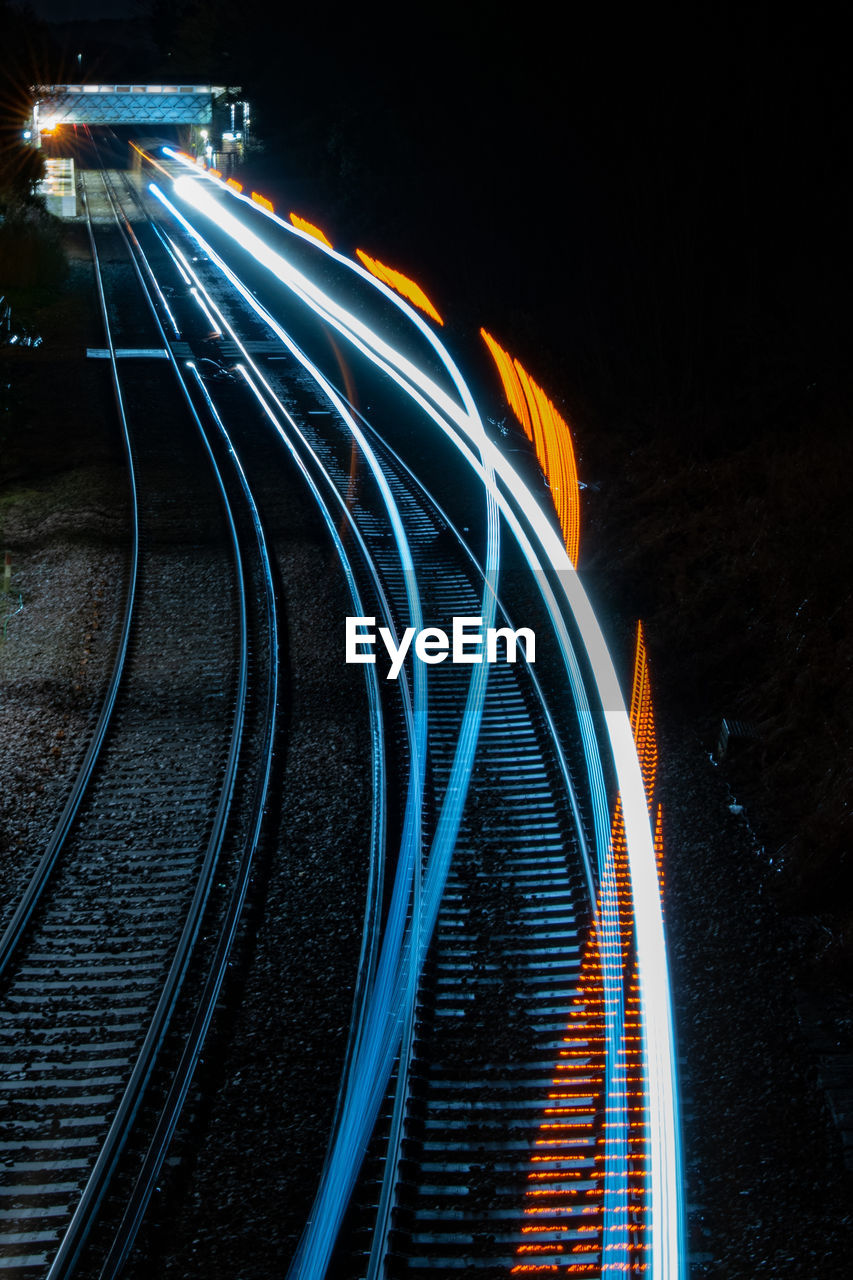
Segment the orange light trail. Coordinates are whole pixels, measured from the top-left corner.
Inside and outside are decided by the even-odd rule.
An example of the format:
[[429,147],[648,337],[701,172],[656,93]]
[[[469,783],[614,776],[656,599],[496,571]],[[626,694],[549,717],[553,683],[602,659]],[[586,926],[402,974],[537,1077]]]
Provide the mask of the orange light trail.
[[167,177],[171,177],[170,173],[164,166],[159,163],[148,153],[143,150],[131,141],[130,145],[138,154],[142,158],[150,163]]
[[636,639],[634,669],[630,717],[648,803],[651,810],[656,777],[658,755],[654,725],[645,641],[642,624],[638,622]]
[[514,360],[486,330],[481,328],[480,332],[495,362],[509,404],[528,438],[533,443],[537,458],[549,483],[566,549],[573,564],[577,565],[579,549],[579,529],[580,501],[578,475],[570,428],[543,390],[530,376],[518,360]]
[[[558,1220],[568,1213],[593,1216],[581,1228],[589,1237],[570,1252],[595,1255],[596,1262],[580,1264],[547,1264],[516,1263],[511,1273],[535,1274],[555,1271],[604,1277],[615,1274],[640,1275],[647,1271],[646,1208],[649,1176],[642,1032],[627,847],[621,801],[617,797],[611,827],[619,929],[611,942],[606,921],[599,928],[593,924],[583,954],[576,993],[568,1013],[569,1024],[555,1072],[534,1148],[575,1148],[575,1154],[531,1154],[524,1217],[551,1218],[549,1225],[538,1225],[534,1230],[565,1230]],[[646,646],[642,626],[637,624],[630,715],[647,802],[654,817],[654,842],[661,894],[663,890],[663,845],[661,807],[654,807],[658,756]],[[618,1185],[627,1224],[616,1239],[605,1242],[603,1188],[610,1103],[621,1097],[627,1104],[627,1175]],[[603,954],[618,935],[625,996],[622,1050],[611,1069],[614,1079],[607,1089]],[[521,391],[529,408],[528,378],[501,348],[484,333],[512,404],[512,396]],[[559,1167],[544,1173],[535,1171],[544,1161],[563,1166],[586,1160],[586,1169]],[[530,1245],[518,1245],[515,1256],[529,1254]],[[583,1156],[576,1153],[579,1141],[589,1148]],[[555,1123],[551,1116],[572,1116],[567,1122]],[[562,1253],[562,1245],[554,1244],[549,1252]],[[535,1186],[544,1177],[552,1186]]]
[[252,191],[251,194],[251,199],[269,212],[274,212],[274,205],[265,197],[256,192]]
[[241,193],[243,189],[243,185],[235,179],[229,177],[226,181],[226,185],[235,191]]
[[314,224],[294,212],[290,212],[289,217],[292,225],[298,229],[303,231],[331,249],[333,246],[322,230]]
[[390,286],[441,325],[445,323],[427,296],[417,283],[402,273],[372,258],[361,250],[356,249],[357,255],[366,268],[377,278]]

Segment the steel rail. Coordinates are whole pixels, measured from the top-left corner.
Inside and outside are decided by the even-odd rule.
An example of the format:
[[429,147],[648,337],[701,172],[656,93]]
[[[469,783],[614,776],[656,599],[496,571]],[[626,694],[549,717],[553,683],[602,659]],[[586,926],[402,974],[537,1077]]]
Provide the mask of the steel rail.
[[[546,563],[557,568],[561,591],[582,634],[583,649],[592,667],[600,696],[606,684],[605,709],[606,735],[614,747],[614,723],[606,713],[610,702],[625,710],[607,650],[564,549],[538,505],[528,493],[518,475],[485,434],[465,382],[440,340],[410,305],[354,261],[323,244],[312,242],[312,247],[362,278],[401,311],[430,343],[450,376],[464,408],[454,405],[445,392],[366,327],[298,272],[278,276],[282,283],[344,337],[370,361],[400,385],[450,439],[497,502],[526,560],[539,571],[543,567],[535,548],[538,542],[544,552]],[[602,881],[607,880],[606,868],[612,869],[610,850],[610,815],[600,751],[587,691],[561,609],[545,571],[535,573],[536,584],[554,626],[576,708],[591,791],[595,837]],[[290,235],[306,235],[197,169],[187,158],[166,148],[167,153],[228,198],[250,204],[254,214],[270,220]],[[235,287],[240,287],[233,272],[210,245],[153,183],[149,185],[153,193],[173,214]],[[246,291],[246,301],[285,342],[284,335],[255,297]],[[520,504],[524,520],[530,523],[533,539],[529,537],[509,498]],[[206,199],[192,199],[193,207],[214,217]],[[625,763],[619,750],[614,753],[618,773]],[[501,492],[495,481],[495,472],[508,492]],[[564,562],[572,573],[566,578],[559,566]],[[269,260],[262,264],[277,274]],[[233,227],[225,232],[237,238]],[[266,258],[279,256],[270,250]],[[480,453],[479,461],[470,446]]]
[[[375,899],[369,892],[362,936],[362,948],[340,1086],[337,1094],[329,1140],[319,1181],[320,1189],[328,1186],[347,1114],[347,1106],[356,1087],[362,1065],[360,1055],[370,1017],[370,1001],[381,944],[379,911],[381,882],[377,877]],[[364,564],[373,580],[386,619],[393,628],[394,622],[380,578],[360,531],[343,497],[338,491],[331,477],[310,445],[296,428],[297,433],[310,454],[313,464],[318,467],[359,546]],[[281,435],[316,500],[333,540],[348,582],[354,605],[363,617],[362,606],[354,575],[340,535],[330,512],[298,451],[278,425]],[[413,715],[410,707],[405,718],[410,754],[413,750],[415,729]],[[336,1186],[338,1193],[342,1197],[339,1203],[339,1219],[349,1202],[350,1185]],[[314,1207],[296,1254],[299,1259],[303,1241],[308,1237],[320,1195],[318,1191]],[[375,666],[370,666],[371,686],[375,688],[378,709],[378,684]],[[275,421],[271,408],[262,401],[270,418]],[[299,1276],[303,1274],[304,1264],[296,1261]],[[408,704],[407,686],[403,683],[404,703]],[[354,1181],[358,1166],[350,1170]],[[382,799],[383,809],[385,804],[383,779]],[[333,1240],[326,1240],[330,1251]],[[365,956],[369,957],[369,965],[364,964]]]
[[[411,895],[417,891],[422,861],[420,817],[426,754],[427,708],[426,674],[417,666],[414,672],[413,703],[413,719],[415,730],[401,845],[401,855],[398,860],[378,972],[378,982],[387,988],[389,980],[387,956],[400,950]],[[307,371],[324,396],[346,423],[363,454],[378,487],[387,512],[402,563],[409,617],[416,630],[421,629],[421,607],[407,537],[381,469],[372,456],[370,448],[336,391],[267,312],[260,308],[244,285],[220,260],[213,249],[199,238],[198,233],[167,200],[164,204],[193,238],[198,240],[247,303],[253,307],[296,359]],[[220,317],[248,361],[248,354],[219,310],[208,296],[208,303]],[[275,399],[274,393],[253,364],[268,396]],[[298,429],[281,405],[293,429]],[[388,943],[389,935],[396,940]],[[185,261],[185,269],[192,270]]]
[[[404,1044],[410,1048],[419,974],[437,911],[443,880],[441,866],[449,861],[467,789],[483,705],[488,667],[482,666],[472,674],[452,770],[427,864],[427,885],[431,885],[433,904],[425,914],[421,902],[421,870],[416,873],[408,923],[398,939],[386,924],[376,988],[365,1016],[373,1030],[374,1044],[358,1070],[369,1079],[370,1108],[371,1114],[380,1104],[379,1082],[389,1074],[398,1050],[386,1061],[391,1042],[376,1043],[380,1025],[393,1013],[395,1027],[401,1024]],[[330,1209],[328,1197],[342,1193],[336,1179],[343,1177],[349,1190],[355,1177],[351,1156],[346,1157],[346,1176],[339,1171],[329,1182],[321,1180],[317,1216],[312,1216],[291,1268],[300,1271],[304,1266],[326,1268],[333,1240],[327,1229],[315,1230],[314,1223],[323,1221]],[[283,336],[285,343],[330,400],[357,441],[383,494],[397,539],[399,520],[387,481],[381,480],[378,462],[332,387],[289,337]],[[401,1133],[406,1084],[407,1051],[399,1057],[398,1084],[402,1084],[394,1110],[394,1129]],[[488,587],[484,595],[483,612],[493,617],[496,599],[494,590]],[[406,573],[406,591],[410,599],[413,583],[409,575],[414,573],[413,565]],[[408,865],[400,860],[395,879],[395,898],[401,881],[400,870]],[[380,1213],[387,1212],[388,1192],[383,1191]],[[495,541],[490,537],[490,555],[497,556]],[[490,505],[490,523],[497,515]],[[395,1141],[390,1149],[396,1153],[400,1144]],[[407,816],[413,809],[407,801]]]
[[[212,399],[193,365],[189,365],[230,459],[250,515],[256,548],[263,572],[265,615],[267,623],[267,642],[271,656],[265,698],[265,731],[261,754],[264,761],[263,771],[257,781],[252,806],[253,817],[249,836],[244,842],[242,854],[202,995],[164,1106],[120,1224],[100,1273],[102,1280],[114,1280],[121,1272],[136,1238],[171,1141],[203,1047],[225,976],[231,951],[244,904],[264,816],[271,774],[279,683],[279,642],[272,566],[260,515],[238,455]],[[208,453],[214,466],[213,450],[205,439]]]
[[[398,1084],[402,1080],[402,1087],[398,1088],[397,1101],[394,1109],[395,1113],[395,1124],[398,1140],[402,1129],[402,1122],[403,1104],[405,1099],[406,1083],[405,1063],[401,1061],[401,1066],[398,1076]],[[390,1201],[389,1180],[385,1179],[380,1210],[381,1217],[385,1219],[390,1211]],[[292,1268],[292,1274],[300,1274],[304,1263],[299,1260],[299,1252]],[[376,1237],[377,1241],[384,1240],[387,1233],[380,1223]],[[395,1153],[399,1151],[399,1141],[395,1141],[393,1134],[389,1150]],[[415,952],[420,954],[422,945],[416,938],[414,945]],[[411,973],[416,973],[418,969],[417,964],[412,967]],[[378,1265],[375,1259],[372,1264],[373,1269]],[[393,1171],[390,1171],[390,1178],[393,1179]],[[453,838],[451,834],[449,838],[451,843]],[[414,1006],[412,1003],[411,1008],[413,1013]],[[396,1163],[392,1158],[391,1164]],[[425,933],[429,934],[429,928]]]
[[[359,968],[341,1086],[338,1092],[329,1143],[321,1177],[321,1186],[327,1185],[327,1173],[337,1145],[345,1113],[345,1102],[352,1088],[368,1015],[370,993],[379,950],[378,911],[378,896],[373,908],[368,894],[367,915],[363,932],[362,956],[367,946],[368,926],[370,930],[370,968]],[[325,471],[318,457],[283,406],[278,404],[281,414],[311,454],[314,464],[323,471],[335,497],[362,550],[365,562],[375,581],[380,595],[383,613],[391,630],[395,631],[395,622],[360,532],[352,519],[351,513]],[[328,524],[345,571],[349,572],[342,544],[325,506],[296,449],[264,397],[243,369],[240,370],[278,431],[310,486]],[[211,298],[206,294],[208,307],[236,343],[245,360],[268,393],[270,389],[233,329]],[[418,748],[416,718],[409,703],[407,685],[403,681],[404,702],[411,758],[423,760],[423,747]],[[419,830],[419,791],[413,794],[410,786],[404,826],[408,825],[409,830]],[[405,570],[411,605],[412,591],[417,591],[411,572]],[[399,900],[402,886],[398,871],[405,863],[399,862],[394,895]],[[189,264],[183,260],[184,269],[190,273],[198,288],[204,290]],[[394,507],[390,497],[380,485],[386,507]],[[415,897],[417,901],[420,876],[419,870],[415,878]],[[375,465],[368,456],[368,461],[375,473]],[[328,393],[321,383],[321,390]],[[423,723],[421,733],[426,731]]]
[[[46,1280],[65,1280],[71,1276],[105,1195],[134,1120],[170,1021],[193,951],[225,835],[236,782],[243,731],[248,680],[248,632],[245,582],[238,536],[222,475],[211,453],[201,421],[172,354],[171,363],[192,418],[207,449],[216,484],[221,496],[228,527],[238,586],[239,637],[238,644],[239,662],[235,706],[222,787],[193,897],[165,983],[127,1085],[88,1180],[48,1272]],[[114,207],[115,221],[129,251],[140,285],[168,350],[168,345],[160,320]],[[108,199],[113,203],[104,177]]]
[[[357,991],[351,1030],[356,1031],[356,1036],[351,1036],[347,1052],[347,1065],[342,1075],[342,1083],[339,1091],[329,1148],[321,1177],[321,1187],[327,1177],[331,1158],[337,1142],[337,1132],[342,1122],[345,1101],[349,1100],[357,1085],[358,1072],[364,1070],[364,1065],[358,1061],[358,1053],[365,1022],[369,1015],[368,1000],[370,984],[364,984],[360,999]],[[363,549],[373,576],[378,580],[378,576],[373,569],[361,534],[343,498],[317,455],[289,415],[285,414],[291,426],[309,452],[314,465],[320,468],[330,486],[339,506]],[[323,511],[343,563],[345,554],[333,522],[329,517],[316,487],[305,469],[305,465],[290,441],[285,440],[292,455],[302,471]],[[301,1276],[306,1265],[313,1267],[315,1263],[306,1263],[298,1260],[293,1265]],[[402,1111],[397,1107],[397,1128],[402,1127]],[[401,1068],[398,1078],[405,1088],[406,1072]],[[388,1150],[397,1151],[400,1143],[394,1141],[393,1137]],[[274,422],[275,417],[268,405],[262,400],[268,414]],[[412,906],[413,912],[419,910],[417,899]],[[349,1196],[348,1185],[339,1189]],[[414,1002],[410,1013],[414,1014]],[[353,1178],[356,1170],[351,1170]],[[298,1249],[297,1259],[301,1256]]]
[[[591,782],[598,798],[594,811],[599,858],[604,860],[604,884],[610,884],[607,875],[607,854],[609,850],[609,820],[602,803],[603,781],[596,743],[590,732],[588,702],[575,657],[562,618],[546,583],[540,575],[535,581],[545,597],[545,602],[554,621],[567,667],[582,726],[587,719],[587,727],[583,735],[584,748]],[[467,452],[455,432],[410,381],[412,373],[405,379],[398,378],[393,372],[389,363],[366,346],[347,325],[340,325],[327,307],[321,307],[320,315],[339,329],[369,358],[391,375],[454,440],[468,457]],[[609,1055],[609,1065],[615,1061],[615,1048],[619,1042],[621,1020],[618,1008],[614,1008],[616,988],[621,975],[614,975],[614,982],[607,982],[610,1033],[610,1039],[614,1049]],[[210,246],[161,194],[155,187],[154,192],[176,216],[188,232],[194,237],[211,259],[236,286],[236,278]],[[440,857],[434,864],[435,870],[428,899],[432,905],[430,917],[434,920],[444,876],[445,861]],[[505,497],[501,496],[501,505],[515,535],[524,546],[526,539],[518,521],[508,509]],[[456,426],[463,428],[475,446],[479,444],[478,434],[471,429],[474,423],[464,422],[444,403],[445,411],[450,411]],[[492,464],[484,461],[474,466],[490,493],[494,495],[494,479],[489,483],[488,470]],[[618,1152],[614,1152],[614,1159],[608,1163],[608,1170],[618,1179],[620,1171]],[[246,296],[248,304],[270,324],[270,320],[254,298]],[[274,322],[271,326],[278,335],[293,351],[293,344]],[[301,1247],[290,1272],[295,1275],[301,1263],[302,1252]],[[621,1097],[610,1097],[611,1108],[621,1106]],[[402,1103],[398,1100],[394,1113],[399,1116]],[[387,1198],[383,1193],[383,1207],[387,1208]],[[428,926],[424,936],[429,937],[431,930]],[[301,360],[300,353],[294,352]],[[468,460],[474,462],[473,455]]]
[[[386,296],[422,332],[444,364],[464,407],[454,404],[446,392],[328,296],[298,272],[276,277],[295,295],[407,393],[450,439],[497,502],[524,556],[532,566],[543,568],[535,547],[537,543],[560,574],[563,562],[573,573],[559,580],[572,616],[584,632],[596,631],[592,637],[584,633],[583,644],[598,679],[608,686],[607,698],[624,711],[616,676],[598,656],[608,653],[561,541],[515,471],[485,433],[462,376],[436,335],[408,303],[346,256],[317,242],[317,251],[336,260]],[[594,728],[587,690],[565,624],[561,607],[544,571],[535,578],[558,639],[577,712],[592,797],[596,843],[599,860],[608,860],[610,845],[610,816],[599,744]],[[179,221],[228,280],[239,289],[241,284],[222,258],[153,182],[148,188]],[[249,291],[245,291],[245,300],[285,343],[281,329]],[[193,196],[191,207],[216,221],[205,197]],[[276,216],[254,204],[252,211],[269,218],[289,233],[296,232]],[[509,500],[518,503],[533,532],[532,542]],[[204,178],[192,163],[167,149],[177,160]],[[226,187],[219,187],[220,194],[242,199]],[[224,232],[239,242],[234,225]],[[495,473],[508,492],[503,493],[494,478]],[[268,260],[261,263],[277,274]],[[265,257],[279,257],[269,249]],[[608,720],[608,737],[613,728]]]
[[[287,409],[275,398],[258,367],[213,299],[206,295],[208,306],[238,347],[253,377],[240,365],[240,372],[299,469],[328,526],[339,557],[358,616],[363,616],[363,608],[350,562],[320,491],[297,447],[299,441],[326,484],[357,546],[377,597],[381,614],[390,631],[395,634],[397,624],[384,587],[363,537],[347,505],[322,462]],[[376,667],[370,667],[369,693],[375,730],[374,767],[376,779],[369,876],[374,879],[372,889],[369,882],[361,951],[343,1077],[347,1079],[351,1061],[363,1036],[366,994],[374,979],[379,947],[378,919],[383,890],[385,833],[387,824],[384,778],[384,739],[382,735]],[[410,756],[417,757],[415,716],[410,690],[406,681],[400,681],[399,686]],[[203,292],[203,287],[189,264],[169,238],[165,237],[164,243],[180,269],[186,271]],[[339,1094],[335,1110],[334,1133],[340,1114],[343,1097]],[[270,400],[275,401],[276,409],[271,408]]]
[[[582,684],[577,680],[576,661],[566,634],[561,639],[562,648],[572,677],[573,692],[575,693],[576,703],[579,698],[583,707],[585,703],[585,697]],[[214,263],[220,267],[232,283],[236,283],[234,275],[224,265],[219,257],[211,248],[208,242],[201,237],[198,232],[194,229],[178,214],[179,219],[185,227],[195,238]],[[430,916],[434,920],[440,893],[440,886],[443,881],[442,865],[444,865],[441,860],[435,862],[436,869],[435,874],[432,878],[431,889],[429,896],[429,901],[434,905]],[[615,1017],[611,1015],[611,1024],[613,1028],[613,1038],[618,1041],[618,1029],[621,1024],[618,1015],[618,1010]],[[266,318],[260,305],[253,299],[247,296],[246,300],[262,318]],[[272,326],[277,333],[287,345],[294,349],[294,344],[281,332],[280,327],[273,324]],[[406,388],[415,400],[420,401],[422,408],[429,409],[426,404],[411,388]],[[612,1006],[613,1000],[612,984],[608,984],[608,997],[610,1005]],[[382,1211],[384,1215],[387,1210],[387,1197],[383,1192],[382,1203]],[[395,1107],[395,1116],[399,1117],[403,1103],[399,1100]],[[584,743],[589,759],[589,752],[592,745],[588,737],[585,737]],[[601,814],[599,805],[596,815],[597,821],[596,825],[600,827]],[[481,477],[486,484],[485,467],[485,462],[482,467]],[[595,913],[595,898],[593,897],[591,901],[591,909],[594,916]],[[293,351],[297,356],[308,367],[306,362],[298,351]],[[428,938],[432,927],[428,925],[425,931],[425,936]],[[609,824],[607,830],[607,842],[604,849],[609,848]],[[294,1267],[301,1265],[299,1259],[300,1255],[298,1253]],[[517,533],[520,532],[517,522],[513,527],[513,531]],[[168,201],[163,200],[164,204],[176,212]],[[537,578],[537,586],[542,589],[543,583]],[[487,483],[487,487],[490,493],[492,492],[492,486]],[[316,373],[309,369],[313,377],[317,377]],[[594,762],[597,758],[593,752],[592,759]],[[417,944],[416,949],[420,953],[420,944]],[[437,416],[433,410],[431,416]],[[618,1105],[618,1099],[612,1100]],[[613,1163],[618,1164],[618,1157]],[[413,1006],[407,1005],[406,1007],[414,1008]],[[396,1126],[399,1128],[399,1119]],[[382,364],[381,360],[376,362]],[[271,323],[268,319],[266,323]],[[352,337],[348,333],[347,336]],[[365,351],[365,354],[370,354]]]
[[[386,748],[378,676],[375,664],[365,667],[372,726],[372,767],[374,801],[371,825],[371,851],[364,923],[342,1079],[346,1079],[363,1032],[364,1000],[374,978],[379,944],[379,921],[383,891],[385,851],[387,831]],[[332,514],[309,467],[267,403],[261,400],[265,412],[277,428],[280,437],[308,487],[326,525],[339,558],[353,605],[362,617],[364,607],[354,568]],[[384,620],[392,628],[396,623],[377,567],[351,512],[328,472],[286,413],[285,418],[307,449],[312,463],[328,490],[358,548],[362,564],[369,578]],[[414,718],[408,686],[401,681],[400,691],[407,742],[411,750],[414,739]],[[333,1133],[340,1117],[343,1094],[341,1089],[338,1094],[332,1127]],[[243,370],[243,376],[260,400],[257,390]]]
[[[408,1089],[400,1089],[398,1076],[398,1088],[395,1095],[394,1124],[388,1148],[396,1152],[396,1159],[386,1158],[377,1222],[366,1272],[366,1280],[381,1280],[389,1247],[388,1243],[393,1215],[396,1207],[398,1179],[396,1171],[401,1156],[405,1109],[408,1098]],[[597,919],[596,893],[584,822],[581,814],[576,790],[557,728],[534,669],[523,650],[524,664],[548,728],[572,811],[575,829],[585,873],[593,919]],[[359,418],[372,437],[378,454],[387,453],[404,474],[408,482],[436,512],[453,535],[457,545],[485,585],[487,578],[485,570],[446,512],[398,454],[379,434],[362,412],[350,403],[349,407]],[[498,609],[511,627],[508,611],[498,596]],[[409,1044],[403,1048],[411,1055],[413,1045]]]
[[[398,1096],[405,1095],[407,1090],[406,1073],[402,1065],[398,1074]],[[396,1127],[398,1131],[398,1137],[403,1125],[402,1103],[395,1108],[396,1118]],[[334,490],[339,504],[344,511],[348,520],[352,526],[352,516],[347,510],[342,495]],[[394,1152],[399,1151],[399,1140],[395,1140],[393,1132],[389,1144],[389,1151]],[[293,1265],[298,1269],[294,1272],[301,1276],[304,1272],[305,1263],[297,1262]],[[339,1099],[343,1099],[350,1089],[344,1085],[339,1094]],[[377,1238],[384,1238],[384,1231],[380,1228]],[[315,461],[320,465],[317,455],[312,451],[312,455]],[[409,1045],[404,1044],[403,1053],[406,1054]],[[383,1199],[387,1201],[389,1196],[387,1191]],[[304,1274],[315,1274],[313,1269]],[[361,537],[355,525],[356,536]],[[307,446],[310,450],[310,445],[306,441]]]
[[[375,351],[362,332],[364,326],[346,313],[338,317],[325,295],[319,304],[301,290],[286,280],[287,286],[395,382],[427,413],[453,442],[499,506],[530,567],[542,568],[532,543],[504,492],[495,484],[495,471],[514,497],[512,485],[508,483],[507,464],[484,433],[476,409],[469,409],[470,395],[455,366],[436,337],[401,298],[392,299],[427,336],[447,368],[466,407],[463,411],[453,406],[447,396],[411,367],[399,372],[394,364],[407,365],[377,338]],[[533,576],[554,626],[575,703],[591,791],[598,860],[603,868],[610,858],[610,821],[601,758],[585,684],[563,615],[545,572]],[[228,280],[243,293],[245,300],[297,357],[306,363],[286,334],[205,239],[153,183],[152,192],[168,208]],[[534,538],[543,543],[547,556],[554,556],[546,535],[552,532],[539,524],[534,529]],[[577,592],[561,580],[573,616],[578,620]],[[362,275],[363,269],[321,244],[318,248]],[[584,646],[593,666],[604,641],[593,647],[584,636]],[[371,285],[389,294],[388,287],[368,276]],[[343,399],[341,390],[328,381],[335,395]],[[525,518],[531,519],[529,504],[524,509]],[[614,693],[622,702],[614,676]],[[571,567],[560,542],[563,559]],[[480,453],[480,460],[476,458],[470,445]]]
[[[562,648],[580,725],[594,803],[594,822],[604,897],[602,912],[613,931],[613,871],[609,835],[610,822],[597,734],[608,743],[625,813],[631,887],[636,905],[640,988],[644,1008],[643,1055],[650,1086],[649,1113],[656,1139],[651,1148],[651,1268],[657,1276],[678,1274],[681,1266],[680,1179],[677,1134],[677,1086],[673,1056],[672,1019],[664,937],[657,893],[653,849],[637,759],[621,691],[599,627],[572,566],[544,514],[509,463],[489,441],[486,454],[505,491],[498,495],[502,510],[532,568]],[[390,373],[388,344],[364,332],[366,327],[290,269],[279,278],[377,365]],[[401,375],[410,381],[409,393],[417,400],[416,386],[447,412],[452,428],[432,415],[485,483],[485,470],[469,448],[480,444],[473,426],[448,404],[444,393],[410,367],[404,371],[399,360]],[[614,969],[607,980],[608,1076],[620,1047],[622,975]],[[577,630],[588,669],[585,681],[570,643],[562,612],[566,606]],[[604,1196],[611,1203],[623,1173],[618,1148],[607,1162],[607,1177],[613,1190]],[[608,1082],[608,1109],[618,1109],[623,1118],[610,1125],[612,1139],[624,1130],[624,1106]],[[595,731],[585,682],[595,686],[599,726]],[[564,602],[559,604],[550,579],[552,574]],[[615,1217],[610,1217],[607,1230],[622,1228]],[[276,255],[267,249],[261,259],[268,264]],[[191,198],[198,209],[206,202]],[[619,1000],[612,999],[618,985]]]
[[[550,732],[552,741],[558,756],[560,771],[569,799],[574,821],[575,832],[580,846],[593,920],[597,922],[596,886],[585,821],[581,811],[577,791],[555,721],[533,665],[528,658],[526,648],[521,647],[522,657]],[[487,579],[486,570],[442,506],[390,444],[382,438],[369,421],[356,406],[350,404],[350,408],[361,420],[367,430],[374,438],[378,451],[387,453],[404,473],[409,483],[435,511],[455,538],[457,544],[471,564],[479,578],[485,583]],[[499,592],[497,598],[498,608],[508,624],[512,625],[510,614]]]
[[[340,1087],[336,1099],[329,1146],[324,1165],[325,1170],[340,1126],[347,1086],[364,1033],[368,993],[374,980],[380,942],[379,917],[383,891],[386,819],[384,747],[376,671],[373,666],[369,670],[369,698],[371,706],[374,797],[369,875],[361,947]],[[279,402],[276,411],[241,366],[240,371],[295,462],[323,514],[340,559],[357,614],[363,616],[364,611],[349,561],[325,502],[295,444],[296,439],[308,450],[312,462],[324,478],[357,545],[376,594],[381,614],[389,629],[395,633],[396,622],[381,581],[363,537],[353,519],[348,506],[292,417]],[[211,312],[234,341],[255,378],[268,390],[262,374],[226,318],[209,295],[205,295]],[[168,236],[163,234],[152,219],[151,225],[180,271],[203,292],[203,287],[189,264]],[[403,680],[399,685],[410,755],[416,755],[414,715],[408,684]]]
[[100,310],[109,352],[111,379],[121,432],[122,446],[127,465],[130,496],[131,541],[127,588],[117,651],[105,697],[90,741],[68,798],[39,863],[0,942],[0,974],[4,973],[52,875],[93,773],[110,724],[124,670],[133,622],[139,566],[139,507],[133,455],[111,328],[101,276],[100,265],[86,193],[84,186],[82,192]]

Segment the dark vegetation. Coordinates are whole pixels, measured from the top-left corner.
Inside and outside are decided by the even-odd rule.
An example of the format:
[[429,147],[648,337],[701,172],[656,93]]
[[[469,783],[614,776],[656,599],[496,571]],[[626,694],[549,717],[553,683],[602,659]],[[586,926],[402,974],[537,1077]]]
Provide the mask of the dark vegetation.
[[44,175],[44,162],[41,153],[24,144],[22,135],[29,108],[28,86],[38,80],[40,67],[45,64],[51,40],[45,29],[21,11],[0,0],[0,49],[4,50],[0,74],[0,297],[30,301],[27,291],[43,292],[57,286],[65,276],[67,265],[59,225],[35,195],[35,186]]
[[52,289],[62,281],[68,268],[60,225],[38,200],[27,199],[17,202],[8,202],[0,214],[0,279],[3,289],[14,298],[22,296],[22,291],[34,289]]

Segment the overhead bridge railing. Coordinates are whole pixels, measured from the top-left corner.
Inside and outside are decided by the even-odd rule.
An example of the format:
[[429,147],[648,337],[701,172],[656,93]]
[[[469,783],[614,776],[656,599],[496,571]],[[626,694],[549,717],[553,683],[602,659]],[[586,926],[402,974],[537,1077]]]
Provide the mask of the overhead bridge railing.
[[92,84],[45,85],[35,86],[34,93],[41,98],[72,94],[124,94],[128,93],[141,94],[155,94],[216,95],[227,92],[226,88],[207,85],[102,84]]
[[117,125],[158,124],[184,124],[211,125],[216,104],[242,101],[242,90],[234,87],[203,84],[171,84],[94,83],[33,86],[31,91],[34,104],[34,126],[51,129],[59,124]]

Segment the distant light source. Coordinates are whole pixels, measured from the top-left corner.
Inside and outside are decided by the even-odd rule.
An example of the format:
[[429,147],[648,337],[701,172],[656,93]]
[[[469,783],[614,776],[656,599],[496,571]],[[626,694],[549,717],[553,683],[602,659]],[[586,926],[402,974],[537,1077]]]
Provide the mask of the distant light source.
[[23,138],[26,140],[30,140],[32,137],[32,130],[25,130],[23,133]]

